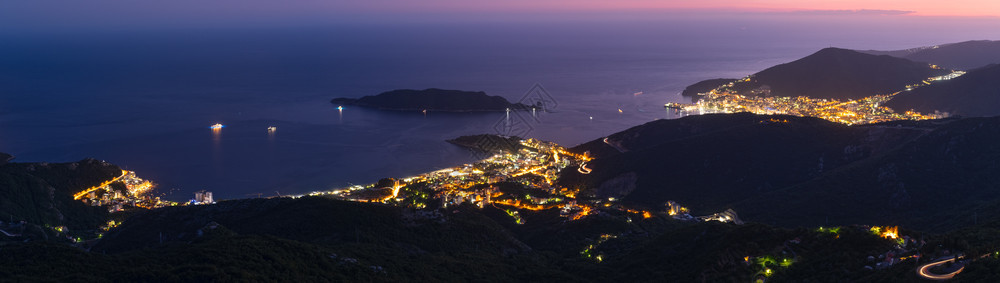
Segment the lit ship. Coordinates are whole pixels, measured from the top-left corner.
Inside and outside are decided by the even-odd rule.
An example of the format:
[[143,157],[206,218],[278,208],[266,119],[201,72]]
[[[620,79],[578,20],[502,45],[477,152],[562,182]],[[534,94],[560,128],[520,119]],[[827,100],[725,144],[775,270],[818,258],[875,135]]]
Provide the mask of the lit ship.
[[212,129],[215,130],[220,129],[224,127],[225,126],[220,123],[216,123],[218,124],[215,124],[209,127]]

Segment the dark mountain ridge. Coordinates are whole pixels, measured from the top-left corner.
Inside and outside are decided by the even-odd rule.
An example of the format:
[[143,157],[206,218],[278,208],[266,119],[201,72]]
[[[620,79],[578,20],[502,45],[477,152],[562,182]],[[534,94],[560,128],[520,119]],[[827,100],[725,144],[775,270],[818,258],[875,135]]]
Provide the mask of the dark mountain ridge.
[[891,51],[882,51],[868,50],[860,52],[876,55],[887,55],[911,60],[921,62],[926,62],[948,68],[962,70],[969,70],[982,67],[991,64],[996,64],[1000,63],[1000,41],[986,40],[973,40],[963,42]]
[[937,111],[947,112],[953,115],[970,116],[993,116],[1000,115],[1000,64],[995,64],[970,71],[964,75],[947,81],[939,82],[910,91],[901,93],[889,101],[885,105],[898,111],[913,110],[926,113]]
[[807,96],[813,98],[842,99],[856,99],[879,94],[888,94],[904,89],[906,85],[919,83],[927,78],[947,74],[948,70],[934,69],[927,64],[889,56],[866,54],[851,50],[836,48],[826,48],[808,56],[792,62],[779,65],[766,69],[751,76],[749,81],[736,82],[732,90],[744,95],[767,96]]
[[[989,141],[1000,138],[1000,118],[969,118],[910,122],[904,121],[861,126],[847,126],[814,118],[777,115],[773,116],[742,113],[729,115],[706,115],[650,122],[609,136],[606,143],[600,139],[572,148],[577,151],[590,151],[596,159],[587,164],[594,171],[587,176],[571,170],[562,171],[562,185],[584,189],[595,198],[613,196],[627,203],[652,208],[662,207],[667,200],[674,200],[690,208],[697,214],[708,214],[734,207],[744,221],[756,221],[790,227],[814,225],[840,225],[874,223],[899,223],[917,229],[953,229],[970,223],[951,221],[955,214],[937,212],[956,206],[974,209],[961,211],[960,215],[997,215],[996,211],[975,208],[997,201],[1000,194],[1000,170],[1000,150]],[[624,195],[608,195],[623,192],[617,186],[634,186],[634,190]]]

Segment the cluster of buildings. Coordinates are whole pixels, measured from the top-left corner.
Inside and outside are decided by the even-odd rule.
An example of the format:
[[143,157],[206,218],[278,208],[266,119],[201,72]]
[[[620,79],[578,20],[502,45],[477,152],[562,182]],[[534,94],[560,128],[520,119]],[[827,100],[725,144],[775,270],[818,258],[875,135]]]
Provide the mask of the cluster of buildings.
[[668,201],[664,206],[668,215],[675,219],[685,221],[715,221],[740,225],[745,224],[738,216],[735,210],[730,209],[717,213],[705,216],[692,216],[689,212],[688,208],[682,206],[674,201]]
[[134,171],[122,170],[122,175],[100,184],[86,189],[74,195],[74,199],[93,206],[107,206],[110,212],[122,211],[127,208],[133,207],[150,209],[167,206],[174,206],[188,204],[211,204],[215,203],[212,192],[203,190],[195,192],[195,198],[186,203],[178,203],[164,200],[152,195],[152,189],[156,186],[153,182],[138,177]]
[[869,256],[867,260],[873,264],[864,268],[868,269],[884,269],[905,261],[921,258],[920,248],[927,242],[913,238],[907,235],[902,235],[899,233],[898,226],[889,227],[889,226],[882,227],[878,226],[859,226],[858,229],[865,229],[876,235],[886,239],[893,240],[896,244],[889,250],[877,256]]
[[195,192],[195,198],[190,201],[191,204],[199,205],[208,204],[213,204],[215,203],[212,192],[204,190],[200,190],[200,191]]
[[[585,166],[591,159],[588,155],[569,152],[557,144],[531,139],[519,141],[523,147],[515,152],[505,152],[491,156],[478,162],[431,172],[411,177],[386,181],[364,186],[358,185],[327,192],[314,192],[309,195],[332,195],[346,200],[364,202],[378,202],[416,208],[445,208],[467,204],[481,208],[492,207],[506,211],[518,223],[523,223],[519,211],[533,211],[558,209],[561,216],[569,220],[577,220],[607,210],[620,211],[643,218],[653,217],[653,212],[627,208],[616,203],[614,198],[605,199],[577,199],[578,191],[558,186],[556,181],[562,169],[593,171]],[[680,220],[699,221],[715,221],[742,224],[735,211],[730,210],[706,216],[695,217],[690,215],[687,209],[670,200],[666,205],[664,213]]]
[[[366,186],[355,186],[329,192],[315,192],[310,195],[330,194],[352,201],[391,203],[407,205],[422,209],[431,203],[445,207],[470,204],[483,208],[490,206],[510,211],[511,216],[517,218],[517,210],[530,210],[561,209],[567,218],[578,219],[589,214],[592,208],[575,200],[576,191],[560,187],[555,184],[561,170],[571,167],[583,167],[590,158],[585,154],[578,154],[570,152],[554,143],[529,139],[519,141],[523,147],[517,151],[499,153],[475,163],[440,170],[398,180],[390,187],[370,185]],[[414,203],[413,199],[435,200]]]
[[120,211],[128,207],[153,208],[171,205],[176,205],[171,202],[162,200],[159,197],[153,196],[150,193],[155,184],[149,181],[138,177],[134,171],[122,170],[122,175],[98,185],[84,190],[74,195],[74,199],[83,201],[83,202],[93,206],[107,206],[110,212]]
[[[948,113],[928,113],[924,114],[910,111],[900,113],[882,105],[887,101],[903,92],[907,91],[939,81],[949,80],[965,74],[961,71],[955,71],[947,75],[929,78],[918,84],[905,86],[905,90],[889,94],[874,95],[855,100],[819,99],[802,96],[792,97],[770,96],[770,89],[764,87],[742,93],[732,90],[735,82],[722,86],[706,93],[701,93],[696,105],[669,104],[665,107],[700,113],[725,113],[748,112],[759,114],[781,114],[816,117],[844,124],[866,124],[898,120],[914,120],[935,119],[947,117]],[[749,81],[751,77],[746,77],[741,81]]]

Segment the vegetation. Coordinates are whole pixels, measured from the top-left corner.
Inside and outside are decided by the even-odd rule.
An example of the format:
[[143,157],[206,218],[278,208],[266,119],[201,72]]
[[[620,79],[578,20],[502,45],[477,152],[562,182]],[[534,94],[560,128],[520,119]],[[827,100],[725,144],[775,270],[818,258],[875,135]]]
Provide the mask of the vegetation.
[[106,208],[88,206],[81,202],[73,200],[72,194],[120,175],[122,171],[116,166],[92,159],[87,159],[70,163],[11,163],[0,165],[0,221],[9,222],[25,221],[28,225],[24,232],[42,237],[47,237],[44,227],[66,226],[71,231],[96,229],[107,221],[108,213]]
[[[536,210],[464,204],[445,208],[417,183],[399,189],[410,203],[387,204],[350,202],[326,197],[272,198],[223,201],[213,205],[167,207],[108,215],[105,208],[85,206],[70,194],[121,174],[116,166],[93,160],[62,164],[11,163],[0,166],[2,212],[31,222],[38,235],[0,243],[0,278],[23,281],[578,281],[784,281],[914,281],[917,266],[947,255],[966,254],[967,267],[957,280],[996,280],[1000,256],[1000,203],[993,194],[1000,183],[1000,150],[991,142],[1000,136],[1000,117],[895,122],[861,126],[846,126],[814,118],[744,114],[708,115],[650,122],[571,149],[577,152],[590,151],[591,175],[565,169],[560,185],[581,190],[578,202],[611,196],[623,201],[598,206],[584,218],[570,221],[559,208]],[[903,226],[899,234],[922,244],[919,255],[891,266],[877,266],[903,243],[902,239],[886,239],[864,226],[852,224]],[[674,199],[699,216],[734,207],[748,225],[676,219],[667,215],[663,202]],[[92,229],[110,218],[119,221],[125,221],[94,242],[71,246],[54,239],[51,226],[64,225],[71,230]],[[548,192],[513,181],[494,184],[501,198],[555,197]],[[382,179],[377,187],[393,187],[394,179]],[[631,182],[634,190],[616,188]],[[621,209],[622,205],[650,213]]]
[[646,219],[609,210],[576,222],[558,216],[558,211],[522,211],[527,224],[517,225],[502,210],[465,206],[444,210],[417,210],[374,204],[348,202],[319,197],[230,200],[213,205],[163,208],[141,213],[111,231],[89,252],[63,245],[38,242],[7,246],[0,249],[0,275],[13,280],[104,281],[473,281],[684,281],[751,280],[769,268],[768,277],[825,280],[848,278],[862,280],[870,273],[864,271],[865,257],[886,250],[894,242],[851,228],[841,229],[837,235],[803,229],[788,230],[759,224],[739,225],[719,223],[682,222],[661,215]]
[[600,139],[572,148],[576,152],[589,151],[597,158],[587,164],[594,171],[587,176],[571,170],[563,171],[560,183],[596,196],[606,192],[629,192],[614,189],[621,186],[634,186],[634,191],[617,197],[627,204],[660,210],[666,201],[674,200],[689,208],[697,216],[734,208],[744,220],[788,227],[823,225],[892,224],[920,230],[946,231],[974,224],[974,214],[983,219],[997,217],[994,190],[1000,186],[998,161],[1000,150],[991,142],[1000,136],[1000,118],[976,118],[887,123],[862,126],[846,126],[813,118],[745,114],[707,115],[651,122],[609,136],[608,141],[627,151],[620,152]]

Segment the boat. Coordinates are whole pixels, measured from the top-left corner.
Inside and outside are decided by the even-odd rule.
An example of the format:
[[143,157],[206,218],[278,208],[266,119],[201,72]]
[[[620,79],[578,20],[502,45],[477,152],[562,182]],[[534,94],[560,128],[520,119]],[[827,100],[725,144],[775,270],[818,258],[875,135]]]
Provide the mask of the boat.
[[270,132],[275,132],[277,128],[275,126],[271,126],[267,128],[267,131]]
[[220,129],[224,127],[225,126],[220,123],[217,123],[209,127],[212,128],[210,129],[216,130]]

